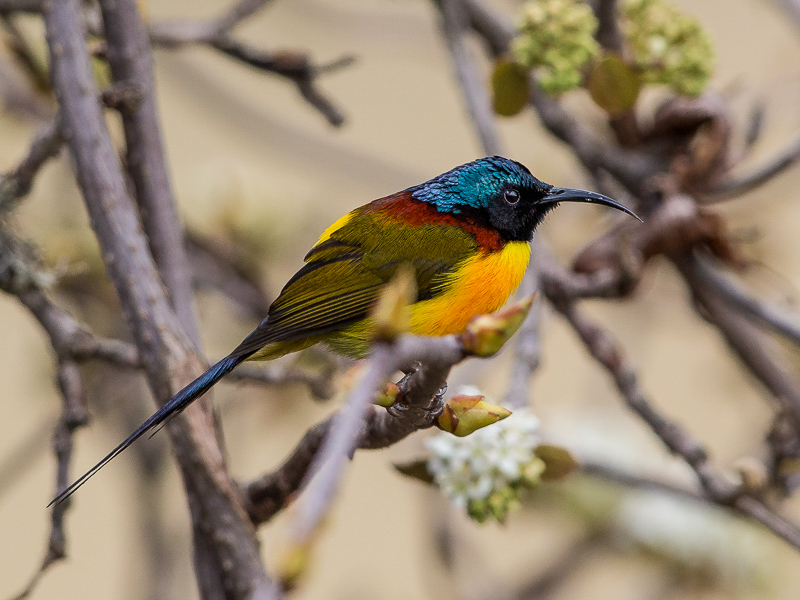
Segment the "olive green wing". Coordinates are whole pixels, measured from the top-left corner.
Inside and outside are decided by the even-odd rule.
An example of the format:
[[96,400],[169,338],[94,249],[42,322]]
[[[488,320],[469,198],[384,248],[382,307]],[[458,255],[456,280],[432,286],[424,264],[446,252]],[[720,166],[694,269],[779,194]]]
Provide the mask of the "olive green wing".
[[367,316],[382,286],[390,280],[401,264],[410,264],[415,271],[419,300],[431,298],[444,291],[444,276],[477,250],[475,240],[469,233],[458,227],[441,225],[404,225],[377,212],[367,212],[363,207],[350,214],[339,229],[327,232],[305,257],[306,263],[285,286],[271,306],[267,318],[233,351],[232,356],[248,356],[270,343],[296,340],[340,329]]

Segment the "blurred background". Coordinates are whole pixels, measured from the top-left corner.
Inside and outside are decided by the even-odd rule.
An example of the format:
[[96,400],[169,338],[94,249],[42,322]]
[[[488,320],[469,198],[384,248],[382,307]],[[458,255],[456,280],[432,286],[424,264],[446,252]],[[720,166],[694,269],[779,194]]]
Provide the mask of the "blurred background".
[[[423,181],[483,154],[468,118],[432,4],[418,0],[280,0],[243,25],[237,34],[256,45],[304,51],[320,64],[353,54],[356,63],[320,78],[319,86],[347,115],[344,127],[334,128],[300,98],[295,87],[199,47],[154,52],[164,140],[182,219],[201,247],[223,248],[270,299],[302,263],[303,255],[329,223],[358,205]],[[313,567],[292,598],[305,599],[553,598],[566,600],[796,598],[800,590],[800,554],[756,525],[709,505],[626,488],[579,475],[532,490],[505,524],[475,524],[431,488],[398,474],[392,465],[424,454],[421,432],[387,451],[358,452],[315,551]],[[157,435],[116,461],[77,495],[67,521],[69,559],[46,573],[32,598],[195,598],[188,513],[165,435]],[[657,406],[705,442],[718,466],[731,470],[742,457],[759,457],[774,412],[765,392],[740,367],[718,334],[692,311],[688,293],[667,261],[657,261],[630,300],[585,303],[585,310],[613,331],[638,366],[642,386]],[[0,295],[0,408],[0,597],[10,598],[24,587],[41,560],[49,525],[47,504],[53,494],[54,463],[49,440],[61,406],[48,342],[39,326],[14,297]],[[606,373],[599,369],[558,316],[544,309],[541,365],[531,385],[531,400],[542,437],[584,455],[690,484],[694,477],[621,402]],[[747,161],[755,165],[788,143],[800,126],[800,32],[775,3],[761,0],[674,2],[699,20],[713,41],[717,61],[710,87],[726,96],[743,124],[754,106],[763,106],[762,134]],[[37,244],[47,267],[58,275],[64,305],[99,333],[120,337],[114,291],[102,277],[102,267],[66,152],[44,167],[31,194],[14,213],[13,227]],[[278,465],[309,427],[335,410],[299,384],[269,388],[223,382],[215,391],[233,474],[246,481]],[[800,291],[800,169],[792,169],[765,185],[718,206],[752,264],[744,278],[763,298],[794,307]],[[86,368],[92,424],[78,433],[72,471],[82,473],[153,409],[142,379],[98,364]],[[498,123],[508,153],[550,184],[592,188],[569,149],[548,135],[530,109]],[[0,49],[0,172],[15,166],[52,110],[46,98],[34,103],[7,50]],[[197,295],[207,357],[221,357],[258,323],[258,297],[247,307],[206,286]],[[592,207],[565,206],[539,230],[564,264],[617,217]],[[451,375],[451,390],[469,382],[499,401],[506,390],[509,352],[491,361],[469,361]],[[228,5],[222,0],[163,0],[146,4],[148,19],[211,18]],[[283,514],[258,530],[266,562],[272,566],[287,523]],[[564,98],[572,113],[589,124],[603,116],[585,93],[573,91]],[[520,11],[518,2],[496,0],[490,4],[511,17]],[[800,521],[800,500],[785,503],[786,517]],[[41,34],[34,19],[18,23],[32,39]]]

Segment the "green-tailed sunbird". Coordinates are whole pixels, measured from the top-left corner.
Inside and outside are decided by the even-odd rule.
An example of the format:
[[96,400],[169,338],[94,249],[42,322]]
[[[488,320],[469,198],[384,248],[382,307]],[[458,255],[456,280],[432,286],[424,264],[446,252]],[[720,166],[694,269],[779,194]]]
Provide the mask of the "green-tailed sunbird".
[[358,207],[328,227],[305,257],[305,264],[287,283],[261,323],[230,353],[185,387],[89,471],[58,495],[53,502],[64,500],[105,465],[143,435],[189,405],[245,360],[268,360],[321,343],[337,352],[357,359],[368,355],[370,338],[369,312],[383,285],[389,281],[401,265],[411,265],[416,277],[417,299],[411,306],[411,333],[438,337],[462,332],[474,316],[497,311],[518,286],[528,265],[532,235],[547,213],[561,202],[584,202],[601,204],[637,216],[623,205],[603,195],[588,191],[555,187],[538,180],[519,162],[496,156],[479,159],[457,167],[426,182]]

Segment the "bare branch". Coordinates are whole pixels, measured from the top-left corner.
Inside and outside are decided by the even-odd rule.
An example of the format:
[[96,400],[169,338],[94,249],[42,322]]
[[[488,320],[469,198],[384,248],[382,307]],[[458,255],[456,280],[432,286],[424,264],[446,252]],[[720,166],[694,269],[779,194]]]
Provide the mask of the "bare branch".
[[253,67],[291,80],[296,86],[302,97],[321,113],[332,126],[341,126],[345,120],[342,111],[318,89],[316,81],[319,76],[351,64],[354,57],[343,57],[327,65],[314,66],[307,55],[293,52],[279,52],[263,50],[233,39],[230,34],[232,28],[262,8],[268,2],[264,0],[242,0],[218,18],[210,21],[179,21],[154,23],[149,26],[149,37],[153,45],[167,49],[175,49],[192,44],[204,45],[217,50],[229,57]]
[[39,13],[42,9],[43,0],[0,0],[0,14],[5,14],[15,12],[22,12]]
[[[194,346],[184,332],[164,293],[155,265],[150,255],[103,116],[85,42],[78,0],[61,0],[45,4],[44,13],[53,83],[60,106],[64,133],[76,164],[80,187],[109,273],[132,331],[154,396],[163,403],[203,370],[200,358],[190,350]],[[222,453],[217,444],[213,419],[202,400],[184,413],[184,417],[172,421],[169,428],[181,468],[192,514],[199,585],[204,597],[246,599],[254,590],[272,587],[261,560],[253,528],[241,503],[238,490],[227,474]]]
[[760,501],[746,495],[734,484],[721,475],[709,462],[705,448],[678,424],[666,418],[655,410],[638,386],[635,373],[622,351],[608,333],[579,313],[571,303],[557,300],[553,304],[567,319],[593,357],[609,372],[627,405],[645,421],[668,448],[683,459],[694,471],[708,497],[717,504],[729,506],[757,520],[779,537],[794,547],[800,550],[800,529],[772,512]]
[[794,165],[800,160],[800,135],[797,135],[780,153],[764,164],[748,173],[727,176],[711,190],[712,200],[721,199],[746,193],[765,183]]
[[691,500],[706,503],[710,500],[701,489],[691,489],[680,484],[649,476],[627,471],[608,464],[595,461],[581,459],[579,467],[582,472],[590,476],[598,478],[633,489],[661,492]]
[[695,299],[702,309],[701,315],[715,325],[745,366],[759,379],[781,404],[786,411],[793,416],[795,423],[800,423],[800,383],[793,374],[793,369],[781,356],[780,350],[774,341],[735,306],[730,304],[729,297],[722,295],[716,281],[706,278],[707,270],[700,267],[696,256],[687,254],[672,259],[688,284]]
[[[451,367],[467,357],[458,336],[431,338],[404,336],[392,345],[375,352],[370,360],[369,370],[350,396],[349,415],[344,421],[338,414],[308,430],[291,455],[277,470],[243,486],[250,503],[249,510],[253,522],[262,523],[271,518],[289,502],[314,472],[332,469],[320,483],[311,484],[303,497],[314,496],[296,515],[305,525],[298,525],[293,539],[299,544],[307,537],[329,505],[345,460],[356,449],[379,449],[392,445],[414,432],[431,426],[441,408],[441,399],[437,394],[445,382]],[[368,405],[388,377],[399,368],[406,368],[413,363],[419,363],[398,385],[402,410],[394,413]],[[328,450],[324,458],[320,453],[322,442],[331,436],[336,422],[342,423],[336,447]],[[334,451],[340,452],[338,461],[328,462]],[[353,413],[353,405],[359,412]]]
[[781,307],[770,304],[755,297],[738,282],[731,277],[727,276],[702,256],[696,256],[694,267],[699,275],[733,306],[747,315],[769,327],[779,334],[789,339],[796,345],[800,346],[800,317],[794,313]]
[[273,364],[266,367],[253,367],[246,365],[241,366],[231,373],[226,379],[227,381],[249,383],[271,386],[299,383],[307,386],[318,399],[328,399],[332,397],[334,392],[331,383],[334,369],[325,369],[319,374],[312,374],[286,366]]
[[210,45],[227,56],[240,61],[255,68],[282,76],[294,82],[303,98],[313,106],[334,126],[341,126],[345,120],[343,113],[316,87],[316,78],[323,73],[328,73],[352,64],[355,59],[351,56],[342,57],[327,65],[313,66],[307,55],[293,52],[271,52],[255,48],[226,36],[222,36],[211,41]]
[[152,43],[170,47],[188,44],[204,44],[229,32],[244,21],[254,15],[273,0],[239,0],[214,19],[203,21],[189,20],[164,21],[151,24],[150,29],[150,35]]
[[33,185],[33,181],[39,170],[49,159],[57,155],[63,144],[63,138],[58,118],[41,128],[35,137],[26,155],[14,169],[0,176],[0,214],[11,210],[15,205],[15,201],[27,195]]
[[464,96],[471,119],[484,151],[488,155],[498,155],[502,153],[500,141],[495,130],[493,109],[486,88],[485,78],[481,76],[465,42],[464,36],[469,24],[468,16],[460,0],[437,0],[441,16],[441,28],[449,49],[456,75]]
[[431,426],[443,400],[436,394],[445,384],[450,368],[467,356],[459,337],[425,338],[404,335],[391,345],[378,343],[373,348],[368,368],[351,394],[347,405],[335,421],[311,464],[307,480],[307,488],[296,506],[291,537],[293,543],[301,547],[308,543],[323,517],[329,510],[347,460],[359,445],[362,435],[365,412],[377,393],[398,368],[407,369],[418,361],[420,365],[400,385],[406,431],[412,419],[416,429]]
[[107,57],[115,83],[135,87],[141,97],[134,110],[126,110],[121,112],[126,140],[126,167],[133,183],[149,246],[161,277],[169,292],[171,303],[180,322],[195,344],[200,347],[200,335],[188,264],[183,245],[183,235],[176,209],[161,136],[154,90],[151,49],[135,0],[102,0],[100,4],[107,44]]
[[216,238],[204,238],[189,230],[185,234],[186,250],[191,269],[194,288],[204,289],[208,288],[220,292],[244,309],[247,315],[260,320],[268,311],[271,301],[260,285],[257,269],[252,267],[248,258],[235,244],[227,244]]
[[[64,489],[70,482],[69,469],[73,446],[73,433],[88,422],[88,415],[83,382],[78,365],[70,360],[61,360],[58,366],[58,383],[62,396],[62,413],[56,426],[53,438],[53,448],[57,459],[56,482],[56,491]],[[51,513],[51,526],[46,553],[40,567],[23,590],[13,600],[22,600],[31,593],[49,568],[56,563],[66,557],[66,534],[64,528],[65,515],[70,506],[70,501],[53,506]]]

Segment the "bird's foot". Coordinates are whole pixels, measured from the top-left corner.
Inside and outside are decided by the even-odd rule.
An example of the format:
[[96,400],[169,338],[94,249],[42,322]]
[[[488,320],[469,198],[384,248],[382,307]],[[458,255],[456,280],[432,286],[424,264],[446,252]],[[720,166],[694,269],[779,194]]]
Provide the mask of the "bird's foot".
[[[386,408],[390,415],[397,418],[402,416],[408,412],[412,407],[403,401],[404,382],[414,373],[410,373],[406,375],[396,384],[399,390],[396,401],[390,406]],[[437,414],[442,410],[443,397],[449,387],[446,381],[433,397],[427,406],[414,406],[415,409],[426,413]]]

